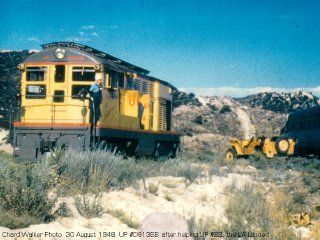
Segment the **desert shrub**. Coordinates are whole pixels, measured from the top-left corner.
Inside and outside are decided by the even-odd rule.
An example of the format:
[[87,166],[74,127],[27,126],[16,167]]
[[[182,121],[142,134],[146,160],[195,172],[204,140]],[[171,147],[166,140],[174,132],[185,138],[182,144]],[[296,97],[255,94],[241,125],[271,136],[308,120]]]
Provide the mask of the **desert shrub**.
[[[211,239],[210,237],[214,237],[210,235],[214,232],[220,231],[220,227],[211,219],[209,218],[203,219],[201,218],[197,221],[196,217],[193,214],[191,217],[187,218],[187,222],[189,231],[190,233],[194,233],[194,235],[192,239],[196,240],[200,240]],[[208,236],[205,235],[207,232]],[[214,239],[216,238],[211,238]]]
[[223,114],[224,113],[231,112],[232,111],[230,106],[228,105],[224,105],[220,110],[219,112]]
[[279,189],[276,189],[273,193],[270,200],[269,206],[269,215],[272,220],[272,234],[275,239],[294,239],[294,234],[288,227],[288,221],[292,212],[294,208],[294,205],[292,199],[290,195],[287,191]]
[[31,224],[35,224],[43,222],[37,217],[31,216],[30,214],[26,213],[27,214],[18,215],[14,212],[16,211],[7,210],[0,208],[0,226],[6,227],[10,229],[14,229],[23,228],[29,227]]
[[123,160],[119,163],[118,167],[118,171],[116,173],[112,182],[112,186],[122,189],[129,186],[133,186],[136,185],[137,181],[149,176],[153,170],[154,169],[150,166],[154,166],[156,165],[153,161],[144,159],[137,161],[133,158],[128,158],[130,159]]
[[154,195],[156,196],[158,195],[159,187],[159,183],[157,184],[153,183],[149,183],[148,186],[148,191],[149,193]]
[[317,174],[313,175],[314,174],[310,174],[304,173],[303,176],[303,181],[307,188],[308,186],[310,193],[317,193],[315,192],[319,191],[320,179],[318,179],[316,178]]
[[270,167],[270,161],[274,160],[272,159],[270,160],[266,158],[264,154],[261,152],[257,152],[252,155],[250,155],[248,159],[250,163],[258,169],[266,169]]
[[35,164],[19,164],[9,163],[6,165],[3,161],[0,169],[0,195],[1,223],[5,226],[11,228],[25,227],[37,223],[48,222],[53,219],[52,210],[55,204],[56,200],[55,196],[49,197],[49,192],[51,189],[51,177],[46,173],[50,172],[50,167],[47,161],[43,161]]
[[116,174],[114,177],[112,184],[113,187],[122,189],[129,186],[138,186],[138,181],[151,177],[164,176],[185,177],[188,184],[191,184],[196,178],[200,176],[202,169],[198,166],[194,166],[193,161],[183,157],[183,158],[170,159],[163,162],[153,161],[149,159],[145,159],[135,160],[131,158],[121,161],[118,166]]
[[72,215],[71,211],[65,202],[62,202],[59,206],[55,213],[57,216],[62,217],[71,217]]
[[311,185],[313,180],[312,176],[305,174],[303,174],[303,181],[306,186],[310,186]]
[[304,203],[307,196],[308,195],[304,192],[295,192],[292,194],[293,202],[298,204],[302,204]]
[[[71,150],[64,152],[57,150],[51,154],[50,164],[51,168],[51,175],[54,179],[58,179],[59,188],[60,194],[71,194],[69,195],[80,194],[75,197],[75,203],[78,210],[81,215],[88,218],[96,217],[100,217],[103,212],[101,205],[101,196],[102,192],[107,191],[112,187],[112,183],[114,178],[117,173],[118,165],[121,160],[121,157],[110,152],[101,150],[78,152]],[[54,180],[54,184],[58,183]]]
[[259,229],[262,231],[270,231],[270,222],[271,220],[267,214],[269,210],[268,205],[265,198],[263,194],[258,191],[251,185],[247,185],[240,189],[231,186],[229,189],[231,195],[225,209],[226,216],[228,219],[228,223],[223,227],[228,231],[236,232],[251,231],[256,231]]
[[203,124],[203,119],[201,115],[197,116],[191,121],[196,124],[201,125]]
[[177,170],[176,176],[180,177],[184,177],[186,181],[186,185],[189,185],[195,181],[201,174],[202,169],[200,167],[191,165],[192,164],[180,164]]
[[11,164],[9,163],[12,162],[12,155],[9,154],[5,152],[0,150],[0,166]]
[[139,223],[132,219],[132,215],[131,217],[128,217],[124,211],[117,209],[109,209],[105,212],[110,215],[111,215],[116,218],[120,221],[125,224],[129,227],[134,229],[138,229],[139,227]]
[[99,193],[92,194],[86,193],[83,194],[75,197],[75,204],[78,211],[82,216],[88,218],[101,217],[103,213],[103,209],[101,205],[101,199],[102,195],[103,194]]
[[211,110],[211,112],[215,112],[219,110],[218,109],[215,105],[207,104],[207,105]]
[[182,134],[180,135],[185,136],[192,137],[194,134],[195,133],[193,127],[189,126],[182,126],[184,127],[179,126],[181,127],[177,130],[179,134]]
[[71,150],[64,153],[64,154],[58,158],[60,159],[53,161],[57,163],[58,174],[64,179],[64,185],[67,189],[69,193],[78,192],[83,194],[90,193],[96,194],[107,190],[111,187],[112,180],[117,173],[118,165],[122,158],[110,152],[99,150],[94,151],[76,152]]
[[164,197],[167,201],[174,202],[174,198],[167,192],[166,192]]
[[[203,148],[205,147],[197,149],[189,150],[185,150],[180,152],[179,157],[183,162],[201,162],[208,163],[212,162],[216,160],[216,158],[220,157],[220,155],[211,151],[212,150],[208,150],[209,146],[208,148]],[[202,144],[206,144],[206,141],[205,143],[203,142]]]

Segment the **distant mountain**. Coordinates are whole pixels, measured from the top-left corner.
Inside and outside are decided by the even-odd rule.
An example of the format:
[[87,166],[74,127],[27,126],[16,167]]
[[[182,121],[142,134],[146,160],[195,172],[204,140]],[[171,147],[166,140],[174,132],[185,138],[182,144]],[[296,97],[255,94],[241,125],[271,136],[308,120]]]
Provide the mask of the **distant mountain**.
[[263,109],[270,110],[276,112],[282,112],[286,113],[294,111],[298,109],[303,109],[318,106],[320,101],[318,97],[315,96],[310,93],[299,91],[300,92],[288,93],[278,93],[274,92],[268,93],[261,93],[237,99],[241,103],[249,107],[262,107]]

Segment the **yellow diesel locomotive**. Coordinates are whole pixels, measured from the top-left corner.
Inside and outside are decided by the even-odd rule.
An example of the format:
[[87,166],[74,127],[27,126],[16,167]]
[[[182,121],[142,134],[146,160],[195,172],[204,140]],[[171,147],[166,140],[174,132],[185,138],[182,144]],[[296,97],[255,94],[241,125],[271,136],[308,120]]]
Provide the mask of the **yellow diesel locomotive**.
[[[85,150],[95,148],[96,146],[109,147],[123,151],[127,154],[136,156],[147,155],[157,158],[164,156],[175,157],[180,145],[180,136],[171,130],[172,95],[176,88],[169,83],[159,79],[149,76],[149,71],[103,52],[82,44],[70,42],[53,42],[42,46],[43,50],[31,55],[17,67],[22,71],[21,84],[21,108],[18,119],[14,124],[14,138],[15,156],[18,161],[34,161],[54,148]],[[89,89],[95,84],[96,80],[102,81],[100,92],[101,96],[98,104],[93,99]]]

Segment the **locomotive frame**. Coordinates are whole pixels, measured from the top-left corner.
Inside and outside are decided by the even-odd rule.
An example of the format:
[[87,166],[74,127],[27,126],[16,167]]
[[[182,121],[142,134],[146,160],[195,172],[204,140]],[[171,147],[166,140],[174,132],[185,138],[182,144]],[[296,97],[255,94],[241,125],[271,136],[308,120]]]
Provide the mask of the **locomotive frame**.
[[[129,155],[139,156],[144,155],[152,156],[157,159],[163,156],[175,157],[179,149],[180,141],[180,136],[171,130],[172,95],[176,88],[168,82],[149,76],[149,71],[103,52],[82,44],[70,42],[53,42],[42,46],[43,50],[30,56],[17,67],[22,71],[21,86],[21,105],[18,120],[14,122],[14,140],[15,158],[21,162],[35,161],[54,148],[72,148],[78,150],[84,150],[99,146],[103,147],[108,146],[118,149]],[[98,79],[102,79],[102,100],[99,109],[101,113],[98,119],[92,119],[92,111],[94,111],[90,97],[87,93],[89,88]]]

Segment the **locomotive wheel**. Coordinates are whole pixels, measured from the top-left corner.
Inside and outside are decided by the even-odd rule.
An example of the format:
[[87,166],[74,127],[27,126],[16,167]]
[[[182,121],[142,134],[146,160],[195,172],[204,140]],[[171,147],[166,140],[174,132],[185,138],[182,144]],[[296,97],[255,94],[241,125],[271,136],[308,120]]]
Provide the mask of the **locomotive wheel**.
[[228,149],[226,153],[226,160],[232,161],[233,160],[237,158],[237,154],[235,150],[236,149],[230,148],[232,149]]
[[279,137],[276,141],[275,143],[275,147],[277,151],[280,155],[284,155],[287,154],[288,150],[289,150],[290,144],[287,138],[283,137]]

